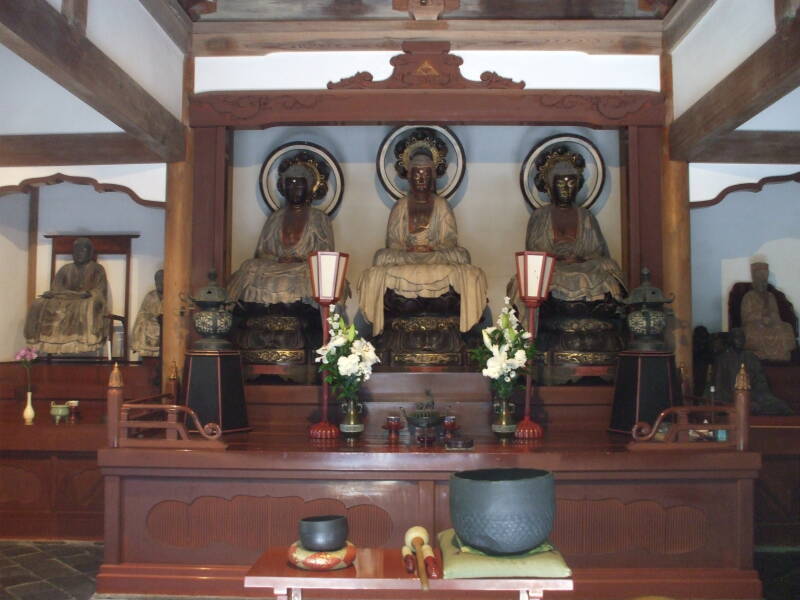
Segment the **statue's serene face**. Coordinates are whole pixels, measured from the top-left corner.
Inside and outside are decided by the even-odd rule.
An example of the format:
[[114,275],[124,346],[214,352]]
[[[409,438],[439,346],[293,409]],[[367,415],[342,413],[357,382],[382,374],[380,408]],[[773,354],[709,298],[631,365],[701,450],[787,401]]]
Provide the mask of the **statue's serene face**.
[[73,260],[76,264],[81,265],[88,263],[91,258],[92,254],[92,247],[90,243],[83,243],[77,242],[73,247]]
[[285,195],[289,204],[293,206],[301,206],[306,204],[308,193],[308,181],[303,177],[287,177],[284,182]]
[[411,188],[415,191],[420,192],[431,190],[431,183],[433,178],[432,169],[429,167],[415,167],[417,166],[411,168],[410,177]]
[[578,191],[578,179],[577,175],[572,174],[554,175],[551,192],[553,201],[558,206],[570,206],[574,201]]
[[758,291],[766,291],[768,282],[769,275],[769,271],[766,269],[760,268],[758,269],[754,269],[751,274],[752,278],[753,287]]

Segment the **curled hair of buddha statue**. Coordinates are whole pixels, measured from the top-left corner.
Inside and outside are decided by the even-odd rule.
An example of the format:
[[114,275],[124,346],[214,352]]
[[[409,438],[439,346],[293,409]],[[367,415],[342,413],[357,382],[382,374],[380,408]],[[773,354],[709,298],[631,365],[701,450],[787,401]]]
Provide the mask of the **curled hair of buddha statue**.
[[578,179],[578,190],[584,185],[583,173],[585,166],[585,160],[580,153],[570,151],[566,146],[560,146],[546,152],[535,161],[537,172],[534,182],[539,191],[548,192],[552,189],[553,179],[558,175],[576,175]]
[[396,158],[395,168],[400,178],[407,179],[411,168],[411,162],[416,155],[423,153],[430,158],[435,178],[443,176],[447,170],[447,159],[448,147],[433,129],[423,127],[414,129],[409,135],[402,139],[395,145],[394,152]]
[[285,197],[286,193],[285,182],[286,178],[305,178],[310,201],[320,200],[328,193],[328,182],[329,170],[325,164],[313,157],[310,153],[301,152],[294,156],[283,160],[278,167],[278,173],[277,190]]

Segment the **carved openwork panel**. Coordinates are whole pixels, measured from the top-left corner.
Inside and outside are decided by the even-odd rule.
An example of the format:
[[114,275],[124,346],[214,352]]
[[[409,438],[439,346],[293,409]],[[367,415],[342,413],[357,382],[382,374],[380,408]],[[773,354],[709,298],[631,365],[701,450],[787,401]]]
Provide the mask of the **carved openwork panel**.
[[460,73],[460,67],[463,63],[463,58],[450,53],[450,42],[405,42],[401,45],[405,54],[394,56],[390,61],[394,68],[393,73],[388,79],[374,82],[372,74],[365,72],[359,72],[338,82],[329,82],[328,89],[524,89],[524,82],[515,82],[494,72],[484,72],[481,76],[481,81],[468,80]]
[[15,507],[23,506],[29,509],[40,508],[46,506],[47,500],[44,492],[47,488],[44,478],[47,477],[47,471],[43,472],[39,469],[23,469],[14,465],[0,465],[0,506]]
[[642,550],[656,555],[689,553],[702,548],[708,536],[708,524],[704,512],[693,506],[681,506],[667,507],[655,501],[645,500],[626,503],[616,499],[590,500],[568,500],[560,499],[557,504],[554,538],[560,550],[568,555],[621,553],[633,550]]
[[59,460],[56,484],[56,509],[61,510],[93,510],[103,512],[103,486],[102,475],[94,462],[86,461],[79,461]]
[[160,502],[148,514],[146,526],[148,535],[155,540],[171,546],[198,548],[222,543],[232,546],[240,545],[252,550],[263,551],[273,546],[286,547],[298,539],[298,520],[310,516],[328,514],[345,514],[349,524],[349,538],[357,547],[380,547],[386,544],[392,530],[391,515],[385,510],[372,504],[360,504],[348,507],[339,500],[324,498],[307,501],[300,497],[236,496],[230,499],[208,496],[203,496],[190,503],[172,500]]

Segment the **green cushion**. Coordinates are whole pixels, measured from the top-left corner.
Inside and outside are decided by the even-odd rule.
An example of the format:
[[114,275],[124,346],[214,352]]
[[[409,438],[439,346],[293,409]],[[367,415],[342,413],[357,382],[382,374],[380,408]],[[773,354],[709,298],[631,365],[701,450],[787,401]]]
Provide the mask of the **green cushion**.
[[570,577],[572,573],[560,553],[554,550],[510,556],[491,556],[480,553],[462,551],[455,544],[455,533],[452,528],[439,533],[438,538],[443,560],[443,578],[448,579],[524,577],[531,578],[559,578]]

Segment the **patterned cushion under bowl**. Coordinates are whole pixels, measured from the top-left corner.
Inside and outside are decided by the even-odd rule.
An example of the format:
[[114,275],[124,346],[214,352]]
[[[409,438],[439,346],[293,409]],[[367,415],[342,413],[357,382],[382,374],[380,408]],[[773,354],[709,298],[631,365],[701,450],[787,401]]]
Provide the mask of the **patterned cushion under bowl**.
[[289,547],[288,554],[288,559],[290,563],[302,569],[319,571],[343,569],[351,565],[356,557],[356,547],[349,540],[344,547],[333,551],[315,551],[309,550],[303,547],[298,540]]

